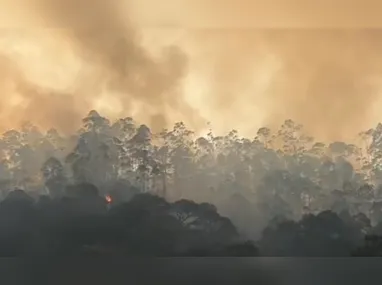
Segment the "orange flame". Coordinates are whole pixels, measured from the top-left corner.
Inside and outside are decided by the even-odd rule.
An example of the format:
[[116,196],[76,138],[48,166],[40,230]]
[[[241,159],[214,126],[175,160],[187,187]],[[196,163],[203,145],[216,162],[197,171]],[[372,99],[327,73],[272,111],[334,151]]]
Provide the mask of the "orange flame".
[[112,201],[112,199],[110,195],[106,195],[105,198],[106,201],[109,205]]

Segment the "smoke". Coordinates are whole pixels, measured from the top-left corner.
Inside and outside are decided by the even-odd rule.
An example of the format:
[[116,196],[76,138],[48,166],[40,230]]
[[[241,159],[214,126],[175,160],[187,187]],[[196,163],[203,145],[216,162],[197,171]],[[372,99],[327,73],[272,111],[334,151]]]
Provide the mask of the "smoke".
[[[41,50],[39,61],[20,60],[20,53],[11,50],[5,40],[1,50],[8,63],[2,66],[2,93],[11,94],[0,101],[2,126],[16,125],[25,120],[31,120],[43,126],[54,125],[61,130],[68,131],[77,127],[76,123],[90,109],[97,108],[113,118],[131,115],[157,129],[170,125],[180,119],[196,130],[203,128],[208,119],[216,129],[226,131],[232,127],[252,136],[261,125],[277,126],[289,117],[302,123],[309,132],[320,139],[349,139],[362,129],[368,128],[380,119],[376,111],[380,90],[382,31],[365,28],[380,24],[376,12],[380,4],[337,1],[277,1],[267,5],[265,1],[219,1],[219,6],[213,1],[162,1],[160,5],[155,1],[99,0],[34,0],[29,2],[23,14],[36,18],[44,27],[46,36],[31,36],[29,46],[43,46],[50,42],[57,43]],[[145,25],[150,22],[151,27],[160,29],[163,22],[184,27],[183,40],[179,45],[162,49],[159,54],[154,54],[142,43]],[[45,64],[50,66],[50,71],[38,76],[36,71]],[[52,69],[63,74],[58,81],[54,78]],[[139,13],[131,8],[140,7],[149,14]],[[14,87],[10,88],[3,78],[8,78]],[[166,38],[169,31],[166,27],[161,35]],[[49,59],[46,50],[54,51]],[[186,100],[182,91],[186,85]],[[15,21],[26,18],[17,16]],[[155,39],[150,45],[156,45]]]
[[20,67],[8,57],[2,55],[0,58],[0,84],[3,94],[0,103],[0,107],[1,119],[0,128],[4,129],[17,123],[21,124],[29,118],[33,118],[34,123],[41,125],[45,125],[60,126],[62,131],[69,131],[77,124],[80,119],[80,113],[78,107],[84,103],[84,98],[74,97],[59,91],[52,89],[41,87],[28,80]]
[[382,75],[381,62],[382,33],[370,31],[329,30],[313,31],[304,31],[287,31],[282,34],[273,33],[269,42],[271,48],[282,61],[282,67],[276,75],[269,89],[269,120],[290,117],[304,124],[310,132],[328,139],[348,139],[370,123],[373,118],[373,107],[377,102],[382,81],[375,80]]
[[[356,0],[324,0],[320,1],[310,0],[276,0],[271,2],[263,0],[225,0],[219,1],[219,6],[215,0],[182,0],[183,6],[187,6],[186,13],[182,15],[185,20],[181,23],[194,28],[239,28],[244,29],[265,28],[269,29],[280,28],[345,28],[370,28],[381,27],[381,20],[378,12],[382,7],[381,1],[375,0],[368,0],[364,1]],[[153,2],[150,0],[142,0],[142,2]],[[171,0],[164,0],[164,2],[171,2]]]
[[[239,128],[254,131],[250,126],[265,124],[274,127],[280,125],[287,117],[296,120],[304,125],[309,132],[321,139],[350,139],[363,128],[367,128],[380,119],[374,111],[380,97],[382,69],[381,64],[382,30],[320,29],[234,29],[232,30],[221,30],[199,31],[194,33],[195,40],[201,44],[208,39],[214,43],[215,54],[204,58],[205,66],[212,66],[207,75],[212,84],[210,91],[214,95],[210,102],[211,109],[216,107],[225,115],[230,116],[230,121]],[[211,46],[199,48],[211,49]]]
[[[11,117],[3,115],[9,121],[14,122],[28,119],[41,125],[53,125],[62,130],[74,129],[78,124],[73,123],[95,106],[108,104],[112,117],[137,115],[137,118],[147,122],[156,130],[167,126],[170,120],[184,119],[192,126],[197,127],[202,121],[197,112],[184,102],[180,92],[183,79],[187,73],[187,57],[181,50],[173,46],[163,49],[160,56],[151,55],[141,44],[140,36],[128,19],[128,9],[123,1],[115,0],[110,1],[96,0],[67,1],[55,0],[34,0],[27,4],[31,12],[44,28],[56,42],[60,42],[62,46],[56,46],[57,50],[56,55],[59,57],[69,53],[77,57],[78,68],[66,76],[72,78],[69,84],[56,91],[30,79],[31,75],[20,71],[25,67],[16,67],[19,60],[17,53],[4,52],[3,57],[7,58],[7,64],[2,67],[2,73],[6,75],[15,87],[11,97],[19,96],[20,102],[13,109]],[[56,65],[54,69],[67,68],[68,62],[64,62],[64,66]],[[39,39],[34,38],[34,44],[41,45]],[[2,103],[5,108],[11,106],[8,102]],[[47,60],[41,55],[40,61]]]
[[209,84],[208,97],[205,102],[209,106],[201,109],[207,113],[212,113],[213,122],[220,128],[234,127],[252,134],[262,125],[277,127],[287,118],[296,120],[303,124],[310,133],[322,140],[350,139],[364,128],[368,128],[381,119],[376,108],[380,106],[381,76],[381,60],[382,30],[369,28],[382,24],[375,12],[381,5],[375,1],[362,2],[326,1],[278,1],[268,4],[264,1],[234,1],[222,0],[216,6],[213,1],[195,2],[193,11],[183,23],[188,26],[190,40],[199,54],[195,57],[198,62],[195,66]]

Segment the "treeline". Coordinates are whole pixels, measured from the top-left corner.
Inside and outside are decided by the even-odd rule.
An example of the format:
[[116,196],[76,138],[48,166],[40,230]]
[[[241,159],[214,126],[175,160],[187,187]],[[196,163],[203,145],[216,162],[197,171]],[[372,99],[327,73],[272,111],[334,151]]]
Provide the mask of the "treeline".
[[11,191],[8,195],[0,204],[0,256],[26,256],[31,255],[42,256],[97,254],[106,254],[136,256],[202,256],[257,255],[258,251],[253,243],[241,240],[234,226],[229,219],[219,215],[215,207],[209,203],[197,204],[188,200],[181,200],[174,203],[170,203],[159,197],[148,194],[137,194],[127,203],[117,204],[98,195],[98,189],[90,183],[72,186],[66,196],[59,199],[53,199],[48,196],[40,196],[38,200],[34,200],[22,190]]
[[70,256],[87,255],[151,256],[175,257],[180,256],[348,256],[380,256],[382,243],[377,234],[382,235],[382,225],[372,228],[369,220],[363,213],[351,217],[346,211],[339,215],[331,211],[325,211],[315,215],[306,213],[300,221],[293,221],[280,217],[275,217],[264,230],[261,239],[255,242],[243,239],[230,219],[220,215],[214,205],[207,203],[198,204],[189,200],[181,200],[171,203],[160,197],[149,194],[136,194],[127,202],[111,196],[102,197],[94,185],[85,183],[68,186],[63,197],[58,199],[43,195],[35,199],[22,190],[17,189],[8,193],[7,197],[0,203],[0,256],[6,257],[19,256]]
[[[234,130],[224,136],[214,135],[213,131],[203,137],[198,137],[182,123],[176,123],[173,129],[154,134],[147,126],[138,124],[130,117],[111,122],[92,110],[83,120],[82,128],[70,136],[63,136],[53,129],[43,133],[29,122],[19,130],[11,130],[3,134],[0,141],[0,188],[3,199],[0,209],[0,217],[5,250],[18,247],[5,246],[6,242],[17,241],[27,236],[32,244],[29,248],[43,252],[75,251],[90,247],[132,254],[183,255],[219,255],[249,252],[253,255],[351,255],[357,247],[361,247],[366,236],[370,234],[378,235],[382,218],[382,186],[382,125],[359,134],[359,144],[349,144],[344,142],[322,143],[307,135],[301,125],[288,120],[276,131],[261,127],[255,138],[243,138]],[[59,237],[70,236],[69,232],[81,239],[83,226],[99,240],[93,242],[61,241]],[[98,214],[83,218],[80,213],[96,200]],[[18,224],[11,219],[24,216],[32,222]],[[182,218],[186,211],[192,212],[193,221]],[[61,216],[74,222],[57,220]],[[77,225],[74,230],[63,225]],[[22,195],[24,199],[15,199],[14,195]],[[138,221],[139,229],[135,228],[134,221]],[[47,234],[40,228],[48,227]],[[121,238],[112,242],[113,236]],[[47,222],[45,216],[54,219]],[[142,247],[133,242],[142,242]],[[15,236],[7,236],[13,231]]]

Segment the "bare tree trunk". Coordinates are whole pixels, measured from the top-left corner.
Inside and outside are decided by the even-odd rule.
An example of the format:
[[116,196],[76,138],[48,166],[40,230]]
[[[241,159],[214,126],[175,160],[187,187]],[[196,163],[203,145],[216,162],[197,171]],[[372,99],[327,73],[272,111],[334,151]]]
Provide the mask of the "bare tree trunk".
[[166,199],[167,193],[167,154],[165,154],[165,157],[163,165],[164,165],[162,175],[163,175],[162,180],[163,185],[161,186],[163,187],[162,192],[163,192],[162,194],[164,199]]
[[162,192],[163,192],[162,194],[164,199],[166,199],[167,193],[167,168],[165,167],[164,171],[162,175],[163,175],[162,179],[163,187]]

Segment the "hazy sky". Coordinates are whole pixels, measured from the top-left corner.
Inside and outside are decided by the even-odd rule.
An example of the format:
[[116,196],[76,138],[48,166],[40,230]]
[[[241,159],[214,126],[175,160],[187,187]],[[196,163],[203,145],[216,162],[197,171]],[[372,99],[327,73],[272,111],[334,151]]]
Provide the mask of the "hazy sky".
[[377,0],[283,0],[275,0],[271,1],[259,0],[166,0],[159,1],[149,0],[132,1],[137,19],[145,26],[172,25],[190,28],[210,28],[235,27],[246,28],[297,27],[304,28],[311,27],[320,28],[327,27],[344,28],[379,27],[382,23],[379,12],[382,7],[382,3]]
[[[132,115],[159,128],[170,125],[175,121],[183,120],[197,130],[205,128],[208,121],[219,131],[237,128],[247,134],[253,134],[262,124],[277,125],[285,118],[293,118],[304,124],[315,135],[323,139],[350,138],[361,129],[369,127],[382,118],[378,116],[382,67],[382,20],[379,15],[382,5],[380,1],[324,0],[317,1],[277,0],[273,1],[229,0],[138,0],[65,0],[0,0],[0,59],[2,63],[0,89],[3,95],[0,105],[1,128],[17,125],[28,118],[43,126],[56,125],[61,129],[69,131],[77,127],[76,123],[93,106],[113,117]],[[163,50],[166,45],[177,46]]]

